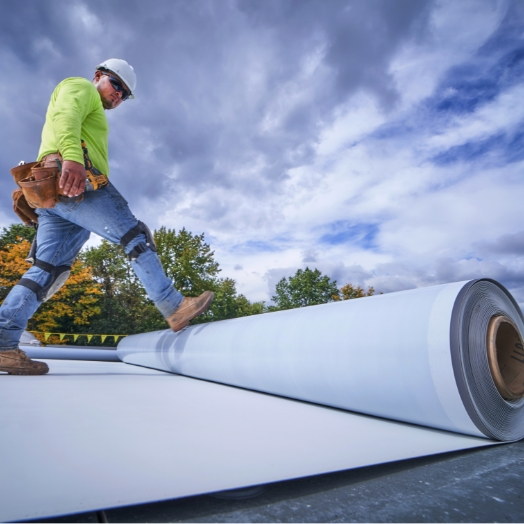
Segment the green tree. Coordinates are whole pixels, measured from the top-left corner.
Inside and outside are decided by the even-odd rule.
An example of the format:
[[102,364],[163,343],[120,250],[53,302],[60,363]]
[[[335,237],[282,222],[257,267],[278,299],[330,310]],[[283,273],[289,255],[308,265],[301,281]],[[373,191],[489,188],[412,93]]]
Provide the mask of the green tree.
[[36,233],[36,229],[34,227],[21,224],[14,224],[7,227],[3,227],[2,231],[0,235],[0,249],[4,249],[7,246],[16,244],[23,239],[27,240],[30,244],[32,242]]
[[[163,227],[154,232],[154,237],[160,259],[166,273],[173,281],[177,289],[185,296],[197,296],[205,290],[211,290],[215,292],[215,299],[210,309],[207,313],[196,318],[192,323],[199,323],[220,320],[259,313],[263,311],[263,303],[251,304],[244,296],[237,293],[234,280],[227,278],[223,279],[217,277],[221,270],[214,258],[214,253],[205,241],[204,234],[195,235],[183,228],[179,232]],[[157,329],[165,328],[165,323],[162,319],[162,326]]]
[[283,278],[276,284],[276,293],[271,299],[276,304],[268,309],[272,310],[278,310],[294,308],[325,303],[330,302],[337,299],[339,294],[336,281],[331,280],[328,276],[322,275],[318,269],[311,270],[307,266],[305,270],[299,269],[294,276],[287,278]]
[[148,324],[149,316],[155,309],[146,298],[144,291],[133,271],[131,265],[120,246],[103,240],[99,246],[88,249],[81,253],[80,258],[92,268],[93,276],[100,286],[103,294],[100,301],[101,312],[92,322],[89,331],[91,333],[116,334],[128,334],[142,331],[144,324]]
[[144,332],[165,328],[165,322],[153,303],[149,300],[141,283],[133,271],[131,264],[121,247],[104,240],[98,246],[87,250],[80,255],[92,268],[95,279],[100,283],[103,292],[100,315],[93,320],[90,331],[92,333],[115,334],[127,334]]
[[160,259],[166,273],[174,282],[176,288],[185,296],[196,296],[213,285],[220,270],[219,265],[214,259],[214,253],[204,239],[204,234],[194,235],[184,228],[177,233],[173,230],[162,227],[154,232],[154,238]]
[[264,302],[258,302],[252,303],[243,295],[237,293],[235,281],[230,278],[216,280],[211,289],[215,292],[215,299],[209,311],[205,314],[195,319],[195,323],[199,323],[240,317],[263,313],[264,311]]

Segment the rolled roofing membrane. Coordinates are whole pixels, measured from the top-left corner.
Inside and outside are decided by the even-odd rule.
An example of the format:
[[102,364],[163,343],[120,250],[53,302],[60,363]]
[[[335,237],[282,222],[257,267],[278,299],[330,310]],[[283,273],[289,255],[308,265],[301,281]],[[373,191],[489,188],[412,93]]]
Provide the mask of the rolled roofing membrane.
[[[2,452],[0,472],[0,521],[34,519],[220,491],[421,456],[524,438],[524,391],[523,316],[512,296],[493,280],[476,280],[192,326],[177,334],[168,330],[126,337],[116,351],[122,362],[96,362],[48,359],[50,374],[39,377],[0,376],[0,448]],[[52,351],[53,358],[76,358],[74,350]]]
[[505,288],[493,280],[483,279],[474,281],[455,283],[265,314],[194,326],[177,334],[165,331],[129,336],[118,344],[118,355],[124,362],[380,417],[471,435],[506,441],[524,439],[524,327],[522,311]]
[[73,360],[101,361],[120,362],[116,350],[112,349],[94,349],[88,346],[68,346],[64,347],[56,346],[26,346],[21,344],[20,348],[25,351],[28,356],[33,359]]

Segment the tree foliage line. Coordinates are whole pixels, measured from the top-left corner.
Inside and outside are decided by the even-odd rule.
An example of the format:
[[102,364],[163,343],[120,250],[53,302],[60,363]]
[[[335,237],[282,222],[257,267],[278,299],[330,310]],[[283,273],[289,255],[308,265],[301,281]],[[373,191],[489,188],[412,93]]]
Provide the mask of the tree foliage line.
[[[83,249],[72,267],[70,279],[49,301],[45,302],[29,322],[28,330],[39,332],[127,334],[166,329],[167,324],[145,292],[121,247],[103,240],[98,246]],[[220,277],[221,269],[203,235],[195,235],[184,228],[178,231],[162,227],[153,233],[159,257],[168,276],[184,296],[195,296],[207,289],[215,291],[215,299],[209,311],[197,318],[194,323],[208,322],[373,295],[374,288],[365,289],[348,283],[339,288],[336,282],[316,269],[298,269],[294,275],[282,279],[277,283],[271,304],[250,301],[236,290],[234,279]],[[0,235],[0,304],[12,288],[31,265],[25,260],[35,235],[35,228],[16,224],[4,229]]]

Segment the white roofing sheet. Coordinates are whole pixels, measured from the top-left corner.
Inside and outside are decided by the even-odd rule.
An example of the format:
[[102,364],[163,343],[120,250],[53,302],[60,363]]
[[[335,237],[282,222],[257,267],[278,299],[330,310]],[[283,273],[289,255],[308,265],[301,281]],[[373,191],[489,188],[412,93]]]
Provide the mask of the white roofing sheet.
[[199,494],[241,487],[489,444],[486,440],[354,414],[339,410],[189,378],[121,363],[47,360],[51,374],[39,377],[2,376],[0,382],[1,449],[0,488],[0,521],[41,518]]

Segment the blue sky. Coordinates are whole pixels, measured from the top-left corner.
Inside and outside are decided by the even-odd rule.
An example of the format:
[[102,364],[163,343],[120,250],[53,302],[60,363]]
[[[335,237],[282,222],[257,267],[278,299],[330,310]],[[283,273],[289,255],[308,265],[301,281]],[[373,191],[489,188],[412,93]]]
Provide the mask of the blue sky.
[[234,278],[238,290],[251,300],[269,300],[279,279],[307,266],[330,276],[341,286],[348,282],[385,292],[481,277],[493,278],[507,286],[522,306],[524,302],[524,230],[522,223],[524,140],[524,2],[517,0],[83,0],[0,0],[0,64],[4,73],[0,88],[0,162],[5,175],[0,181],[0,227],[17,221],[10,209],[11,180],[7,172],[12,165],[36,156],[46,105],[54,85],[67,76],[91,76],[96,64],[109,57],[123,57],[135,66],[138,78],[137,97],[108,114],[110,125],[111,177],[138,216],[152,228],[163,226],[205,234],[225,277]]

